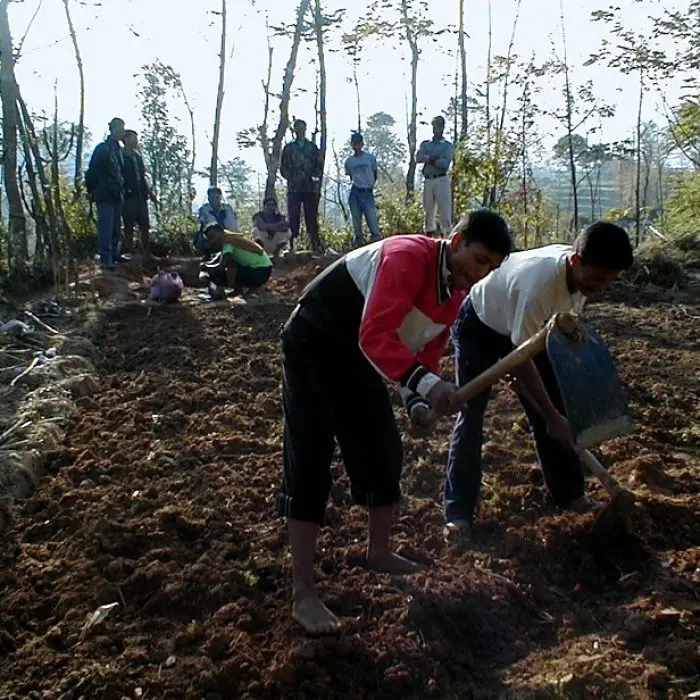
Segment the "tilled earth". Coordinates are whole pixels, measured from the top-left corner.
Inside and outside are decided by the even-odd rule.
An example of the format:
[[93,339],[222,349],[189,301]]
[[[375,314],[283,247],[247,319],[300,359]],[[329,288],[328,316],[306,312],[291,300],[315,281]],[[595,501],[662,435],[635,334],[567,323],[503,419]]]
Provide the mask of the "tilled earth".
[[[404,579],[368,572],[361,565],[366,513],[350,505],[342,465],[337,461],[328,524],[320,540],[318,575],[324,598],[346,621],[340,638],[306,639],[289,618],[290,564],[284,526],[273,514],[273,498],[280,476],[282,435],[278,333],[312,267],[275,279],[271,292],[229,309],[182,305],[166,308],[126,307],[106,315],[95,339],[102,353],[102,391],[81,404],[64,447],[50,458],[49,472],[34,495],[17,511],[12,530],[4,535],[0,555],[0,698],[7,700],[309,698],[683,698],[699,688],[700,534],[700,306],[626,301],[592,303],[587,319],[602,333],[619,362],[638,424],[635,434],[608,443],[599,454],[619,480],[639,495],[634,538],[593,527],[593,516],[558,513],[547,500],[519,406],[506,388],[496,390],[486,430],[485,480],[476,541],[471,551],[456,556],[442,545],[440,493],[450,428],[447,420],[429,442],[405,438],[404,504],[395,533],[399,548],[430,565],[425,573]],[[87,620],[99,607],[116,603],[105,619],[88,626]],[[602,496],[601,488],[591,481],[592,496]]]

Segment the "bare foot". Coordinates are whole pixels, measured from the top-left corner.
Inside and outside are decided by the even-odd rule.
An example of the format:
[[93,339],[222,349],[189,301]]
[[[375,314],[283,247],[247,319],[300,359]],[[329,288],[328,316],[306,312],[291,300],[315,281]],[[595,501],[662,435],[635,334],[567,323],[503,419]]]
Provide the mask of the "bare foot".
[[292,611],[292,616],[304,629],[309,635],[321,635],[337,633],[341,627],[341,623],[337,616],[331,612],[315,593],[294,601]]
[[385,573],[398,574],[412,574],[424,570],[424,566],[392,552],[383,552],[375,554],[368,554],[366,559],[367,567],[373,570]]

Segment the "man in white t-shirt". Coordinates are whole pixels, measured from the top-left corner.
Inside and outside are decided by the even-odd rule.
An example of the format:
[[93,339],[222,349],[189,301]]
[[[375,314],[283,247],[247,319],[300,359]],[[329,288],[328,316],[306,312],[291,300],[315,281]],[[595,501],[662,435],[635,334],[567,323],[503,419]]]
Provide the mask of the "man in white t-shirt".
[[[633,264],[633,252],[627,232],[616,224],[598,221],[582,232],[573,246],[555,245],[514,253],[497,269],[473,286],[452,329],[456,371],[458,385],[464,385],[541,329],[558,312],[581,312],[587,297],[599,292]],[[583,470],[572,446],[572,437],[552,368],[545,352],[521,367],[515,374],[542,411],[543,417],[523,396],[519,397],[528,418],[546,484],[555,505],[583,512],[596,508],[597,504],[586,497]],[[484,414],[489,397],[488,389],[473,399],[459,414],[453,429],[448,460],[444,499],[447,539],[462,545],[469,539],[474,520],[482,479],[481,456]]]

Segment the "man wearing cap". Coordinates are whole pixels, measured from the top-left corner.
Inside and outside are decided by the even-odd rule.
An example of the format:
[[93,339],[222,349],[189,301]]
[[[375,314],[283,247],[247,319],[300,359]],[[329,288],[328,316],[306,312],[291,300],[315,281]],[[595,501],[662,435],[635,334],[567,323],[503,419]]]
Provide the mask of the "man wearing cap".
[[280,170],[282,177],[287,180],[288,190],[288,211],[292,236],[289,248],[294,249],[296,241],[299,235],[301,210],[303,204],[306,228],[312,250],[319,252],[322,248],[318,232],[318,208],[323,170],[323,165],[320,152],[316,144],[306,138],[306,123],[300,119],[296,119],[293,126],[295,140],[285,145],[281,157]]
[[345,171],[352,181],[348,202],[351,212],[354,235],[354,245],[359,246],[364,245],[364,237],[362,229],[362,217],[364,213],[370,233],[371,242],[378,241],[381,237],[374,194],[373,190],[377,179],[377,161],[374,155],[363,150],[364,143],[362,136],[359,132],[354,132],[350,140],[354,153],[346,160]]
[[425,164],[422,171],[424,179],[423,199],[424,211],[424,230],[427,235],[436,235],[436,206],[443,235],[449,233],[452,227],[452,213],[451,192],[448,171],[454,155],[454,146],[443,137],[445,121],[441,115],[432,119],[433,138],[422,142],[416,155],[416,162]]
[[123,149],[120,144],[125,132],[125,122],[119,118],[114,118],[108,123],[109,135],[106,140],[96,146],[92,154],[85,176],[85,183],[88,194],[97,206],[99,256],[102,269],[114,271],[116,262],[120,260],[118,251],[121,228],[121,212],[124,199],[124,185],[123,168],[124,164]]

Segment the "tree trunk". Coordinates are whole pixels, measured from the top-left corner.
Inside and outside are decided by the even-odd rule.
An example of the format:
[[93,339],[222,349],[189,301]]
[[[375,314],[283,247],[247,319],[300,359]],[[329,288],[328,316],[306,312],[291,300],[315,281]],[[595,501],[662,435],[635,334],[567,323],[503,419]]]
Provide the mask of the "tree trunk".
[[288,114],[291,91],[302,32],[304,28],[304,20],[310,5],[310,0],[301,0],[298,7],[296,24],[289,58],[285,70],[280,101],[280,113],[279,122],[272,141],[272,146],[268,163],[265,196],[275,196],[275,185],[281,158],[284,138],[289,122]]
[[270,89],[272,76],[273,58],[274,50],[270,42],[269,33],[269,25],[267,28],[268,54],[268,61],[266,77],[262,84],[265,97],[264,106],[263,120],[258,129],[258,140],[263,152],[266,168],[270,168],[270,150],[268,130],[270,102]]
[[497,188],[503,176],[501,172],[501,149],[504,136],[505,126],[505,121],[507,112],[508,94],[512,55],[518,22],[521,3],[521,0],[517,0],[515,16],[512,27],[511,37],[507,48],[505,73],[503,77],[503,92],[500,118],[498,128],[495,137],[491,188],[489,200],[489,208],[497,208],[500,204],[500,197],[497,198]]
[[642,125],[642,114],[644,91],[644,75],[643,68],[639,69],[639,96],[636,128],[637,142],[637,154],[635,192],[635,246],[639,247],[641,240],[641,177],[642,145],[641,141]]
[[30,137],[23,122],[18,104],[17,109],[17,123],[23,151],[28,184],[32,195],[33,207],[26,207],[35,222],[35,238],[34,265],[36,266],[40,259],[47,257],[45,247],[48,243],[50,249],[50,235],[49,228],[46,218],[44,202],[40,192],[36,171],[30,146]]
[[16,103],[18,90],[14,70],[14,56],[8,16],[8,0],[0,0],[0,54],[2,58],[0,65],[0,97],[2,101],[3,135],[2,149],[3,157],[4,185],[9,207],[8,263],[11,274],[20,275],[28,268],[28,253],[26,219],[18,181],[17,156],[18,141],[17,136],[17,118]]
[[194,113],[188,99],[181,81],[180,82],[180,91],[182,95],[184,103],[188,112],[190,121],[192,145],[191,156],[187,172],[187,203],[189,212],[193,212],[193,205],[195,194],[195,190],[193,181],[196,162],[196,135]]
[[521,176],[523,196],[523,245],[526,250],[528,248],[529,216],[528,168],[527,143],[527,81],[523,89],[523,100],[521,118],[521,137],[522,141],[521,158]]
[[561,26],[563,46],[563,65],[565,81],[566,118],[568,153],[569,159],[570,181],[572,190],[573,214],[571,221],[571,226],[574,237],[578,230],[579,222],[577,177],[573,137],[574,136],[573,115],[573,94],[572,96],[567,57],[567,47],[563,4],[563,0],[560,0],[560,10]]
[[460,111],[461,117],[460,140],[466,139],[468,128],[468,113],[467,90],[466,44],[465,40],[464,21],[464,0],[459,0],[459,41],[458,39],[460,61],[461,83]]
[[[57,93],[55,93],[54,104],[54,116],[53,125],[51,133],[51,148],[48,148],[48,141],[46,144],[50,155],[51,163],[51,187],[58,226],[59,243],[58,252],[67,251],[70,238],[70,231],[65,214],[61,195],[60,172],[59,162],[60,158],[59,147],[58,100]],[[59,237],[63,238],[62,242]]]
[[418,46],[418,36],[412,31],[408,15],[407,0],[402,0],[401,11],[405,26],[405,35],[411,51],[411,107],[407,138],[409,155],[409,162],[406,179],[406,201],[410,202],[414,196],[415,188],[416,157],[417,143],[417,76],[420,53]]
[[216,186],[218,177],[218,152],[220,128],[221,117],[224,95],[225,65],[226,65],[227,4],[226,0],[222,0],[221,21],[221,35],[219,71],[219,76],[212,142],[212,151],[210,169],[210,186]]
[[345,225],[350,224],[350,215],[343,200],[342,185],[342,171],[339,157],[334,145],[333,150],[336,178],[335,176],[336,192],[336,202],[341,211]]
[[324,51],[323,18],[321,4],[320,0],[315,0],[315,27],[319,68],[319,103],[320,125],[320,142],[319,147],[321,159],[322,171],[325,165],[325,161],[327,145],[327,120],[326,101],[327,83],[325,57]]
[[58,247],[57,236],[59,228],[58,220],[56,214],[50,185],[43,166],[43,162],[39,146],[39,140],[34,127],[33,122],[21,94],[18,88],[16,98],[22,121],[23,132],[27,147],[31,152],[34,163],[34,171],[40,184],[42,197],[48,220],[48,232],[47,243],[49,248],[48,252],[51,257],[57,253]]
[[85,85],[83,65],[76,34],[72,20],[69,5],[69,0],[63,0],[65,12],[70,34],[74,49],[79,78],[79,118],[76,137],[75,152],[74,187],[76,200],[79,195],[82,187],[83,169],[84,118],[85,114]]
[[[491,66],[492,44],[492,7],[491,0],[488,1],[488,34],[486,75],[485,86],[485,116],[486,138],[486,151],[488,160],[491,161],[492,157],[491,148],[491,93],[490,89],[491,81]],[[487,206],[491,192],[490,183],[485,189],[482,201],[482,206]],[[489,173],[489,179],[492,174]]]
[[359,82],[357,72],[359,60],[358,56],[353,58],[352,78],[354,84],[356,100],[357,118],[357,129],[358,133],[362,133],[361,107]]

